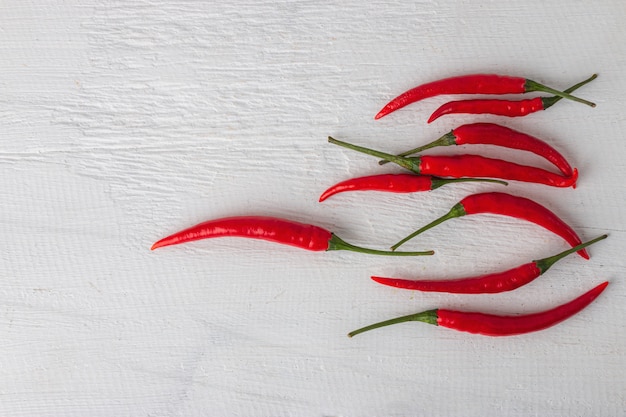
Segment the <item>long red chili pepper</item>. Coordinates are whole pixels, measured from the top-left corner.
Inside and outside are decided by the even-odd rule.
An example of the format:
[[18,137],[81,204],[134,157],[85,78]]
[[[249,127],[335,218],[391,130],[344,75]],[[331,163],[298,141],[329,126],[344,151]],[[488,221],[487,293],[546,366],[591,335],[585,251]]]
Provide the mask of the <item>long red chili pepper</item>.
[[[443,115],[452,114],[491,114],[512,117],[521,117],[529,114],[547,109],[564,97],[553,96],[551,97],[539,97],[517,101],[509,100],[479,99],[463,100],[453,101],[446,103],[433,112],[427,122],[430,123]],[[594,74],[590,78],[575,85],[564,92],[570,92],[575,90],[596,78],[598,74]]]
[[[427,230],[450,219],[468,215],[487,213],[507,216],[525,220],[536,224],[560,236],[573,247],[580,245],[582,242],[573,229],[551,211],[530,199],[499,192],[490,192],[470,195],[455,204],[449,212],[406,237],[391,247],[393,251],[409,240]],[[584,248],[577,251],[584,259],[589,259],[589,256]]]
[[[297,247],[303,249],[313,251],[344,250],[379,255],[394,255],[395,252],[383,251],[359,247],[345,242],[334,234],[320,227],[272,217],[254,216],[243,216],[241,217],[230,217],[207,221],[173,234],[154,243],[151,250],[166,246],[184,243],[201,239],[232,236],[259,239]],[[421,252],[401,252],[396,255],[406,256],[433,255],[434,251],[425,251]]]
[[424,84],[409,90],[392,100],[380,110],[374,119],[379,119],[390,113],[407,105],[426,98],[447,94],[514,94],[532,92],[544,92],[583,103],[595,107],[594,103],[573,96],[568,93],[562,92],[525,78],[485,74],[476,74],[448,78]]
[[[537,138],[521,132],[499,125],[491,123],[475,123],[460,126],[439,138],[427,144],[399,154],[398,156],[404,157],[418,153],[431,148],[442,146],[473,144],[481,144],[492,145],[531,152],[546,159],[554,165],[566,176],[571,176],[573,171],[571,166],[564,156],[551,146],[545,142]],[[390,161],[383,161],[378,162],[382,165]]]
[[571,176],[567,177],[534,167],[517,164],[507,161],[474,155],[463,155],[445,156],[423,155],[416,157],[402,157],[351,144],[329,137],[328,142],[387,160],[417,174],[456,178],[469,177],[497,178],[535,183],[558,187],[566,187],[575,186],[579,172],[575,168]]
[[348,333],[349,337],[374,329],[403,322],[418,321],[461,331],[489,336],[512,336],[542,330],[557,324],[575,315],[594,301],[604,290],[609,282],[604,282],[578,297],[564,304],[546,311],[526,315],[506,316],[474,312],[470,312],[441,309],[428,310],[420,313],[403,316],[370,325]]
[[533,261],[506,271],[474,277],[448,280],[412,280],[371,276],[373,280],[381,284],[398,288],[428,292],[442,292],[464,294],[498,293],[513,290],[529,283],[547,271],[554,263],[575,252],[606,238],[607,234],[550,257]]
[[492,182],[507,185],[507,183],[499,180],[469,178],[465,179],[449,179],[430,176],[407,174],[382,174],[349,179],[336,184],[332,186],[322,193],[319,199],[320,203],[333,195],[348,191],[381,191],[399,193],[408,193],[422,191],[430,191],[450,183],[461,182]]

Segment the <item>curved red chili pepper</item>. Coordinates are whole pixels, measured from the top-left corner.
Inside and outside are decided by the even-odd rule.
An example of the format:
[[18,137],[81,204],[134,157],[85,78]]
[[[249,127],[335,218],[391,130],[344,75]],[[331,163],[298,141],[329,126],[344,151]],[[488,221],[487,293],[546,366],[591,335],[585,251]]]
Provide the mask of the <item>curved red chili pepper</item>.
[[[554,165],[566,176],[571,176],[573,171],[571,166],[564,156],[551,146],[545,142],[533,136],[499,125],[491,123],[475,123],[460,126],[439,138],[425,145],[410,150],[397,155],[403,157],[415,154],[434,147],[455,145],[476,144],[492,145],[531,152],[545,159]],[[378,163],[382,165],[388,162],[384,160]]]
[[402,157],[351,144],[329,137],[328,141],[334,144],[390,161],[404,168],[417,174],[459,178],[468,177],[498,178],[502,179],[536,183],[558,187],[574,187],[578,177],[578,173],[575,168],[571,176],[565,177],[539,168],[517,164],[512,162],[475,155],[438,156],[424,155],[417,157]]
[[318,200],[321,202],[336,194],[348,191],[381,191],[399,193],[407,193],[433,190],[447,184],[457,182],[492,182],[507,185],[506,182],[495,180],[470,178],[466,179],[447,179],[430,176],[407,174],[382,174],[349,179],[336,184],[324,191]]
[[[416,231],[400,241],[391,247],[393,251],[409,240],[427,230],[449,219],[468,215],[488,213],[502,215],[525,220],[536,224],[560,236],[573,247],[580,245],[582,242],[573,229],[551,211],[530,199],[499,192],[488,192],[468,196],[452,207],[448,213]],[[577,252],[585,259],[589,259],[589,256],[584,248]]]
[[412,280],[371,276],[373,280],[381,284],[398,288],[428,292],[441,292],[467,294],[499,293],[516,289],[531,282],[544,273],[555,263],[567,256],[606,238],[607,234],[550,257],[530,262],[506,271],[474,277],[448,280]]
[[[344,241],[332,233],[320,227],[272,217],[256,216],[243,216],[239,217],[230,217],[207,221],[176,233],[160,240],[153,244],[151,250],[166,246],[184,243],[201,239],[224,237],[241,237],[259,239],[292,246],[311,251],[345,250],[378,255],[393,255],[394,252],[382,251],[355,246]],[[422,252],[402,252],[397,255],[404,256],[433,255],[434,251],[426,251]]]
[[522,165],[503,160],[483,157],[478,155],[465,155],[448,156],[438,155],[424,155],[414,158],[419,159],[420,174],[457,177],[478,177],[497,178],[542,184],[557,187],[575,187],[579,172],[574,168],[572,175],[567,177],[534,167]]
[[500,100],[478,99],[453,101],[446,103],[433,112],[426,123],[430,123],[442,116],[450,114],[490,114],[511,117],[522,117],[538,111],[545,110],[543,99],[539,97],[535,98],[517,101],[507,100]]
[[405,106],[423,99],[440,95],[455,94],[512,94],[532,92],[537,91],[549,93],[583,103],[594,107],[595,104],[571,95],[568,93],[559,91],[525,78],[487,74],[475,74],[448,78],[424,84],[409,90],[392,100],[381,109],[375,117],[376,120],[388,114]]
[[[449,114],[491,114],[512,117],[520,117],[549,108],[563,97],[554,96],[552,97],[538,97],[530,99],[516,101],[510,100],[478,99],[453,101],[446,103],[433,112],[427,122],[430,123],[442,116]],[[564,91],[569,92],[573,91],[596,78],[598,74],[594,74],[590,78]]]
[[418,321],[461,331],[489,336],[510,336],[533,332],[545,329],[555,325],[573,316],[591,304],[604,290],[609,282],[604,282],[578,297],[564,304],[546,311],[526,315],[506,316],[474,312],[470,312],[441,309],[428,310],[420,313],[403,316],[370,325],[348,333],[349,337],[374,329],[399,323],[414,321]]

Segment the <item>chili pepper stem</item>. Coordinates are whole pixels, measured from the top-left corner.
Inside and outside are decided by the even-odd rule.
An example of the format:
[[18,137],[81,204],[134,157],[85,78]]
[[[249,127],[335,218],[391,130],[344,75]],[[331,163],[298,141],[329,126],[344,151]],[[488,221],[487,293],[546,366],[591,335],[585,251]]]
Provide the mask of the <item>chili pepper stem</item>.
[[460,217],[466,214],[465,210],[462,204],[458,203],[453,206],[449,212],[443,216],[435,220],[423,227],[409,235],[397,243],[390,247],[393,252],[394,251],[403,244],[414,237],[433,227],[434,227],[450,219]]
[[329,136],[327,142],[340,146],[362,153],[378,157],[387,160],[415,173],[420,174],[419,164],[420,164],[419,158],[407,158],[394,155],[363,147],[338,140]]
[[371,330],[378,328],[405,322],[414,321],[418,321],[434,325],[438,325],[437,309],[434,309],[415,314],[412,314],[391,319],[369,325],[353,331],[347,334],[350,338],[358,334]]
[[[452,131],[439,138],[427,144],[410,150],[399,154],[396,156],[404,157],[421,152],[428,149],[441,146],[448,146],[456,144],[455,140],[456,138],[453,131]],[[383,165],[389,162],[389,160],[381,160],[378,165]]]
[[[555,96],[551,97],[545,97],[541,99],[543,104],[544,110],[550,107],[563,98],[562,96]],[[593,74],[592,76],[585,80],[563,91],[566,93],[570,93],[597,78],[597,74]]]
[[596,104],[587,100],[582,99],[565,92],[554,89],[550,87],[544,85],[532,80],[526,79],[525,86],[525,91],[530,92],[535,91],[549,93],[560,97],[565,98],[588,105],[595,108]]
[[332,234],[331,238],[328,243],[328,251],[333,250],[344,250],[368,254],[378,255],[395,256],[424,256],[433,255],[435,251],[407,252],[401,252],[385,251],[372,249],[356,246],[346,242],[334,234]]
[[581,244],[560,253],[550,257],[538,260],[533,261],[537,266],[541,272],[541,274],[545,273],[550,267],[561,259],[569,255],[587,247],[599,241],[607,238],[609,236],[606,234],[589,241]]

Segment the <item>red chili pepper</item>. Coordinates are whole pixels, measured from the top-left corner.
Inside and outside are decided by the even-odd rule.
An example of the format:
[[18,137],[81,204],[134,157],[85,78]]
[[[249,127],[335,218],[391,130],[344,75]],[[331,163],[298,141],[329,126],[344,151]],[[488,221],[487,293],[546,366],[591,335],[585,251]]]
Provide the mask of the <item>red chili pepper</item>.
[[[475,123],[460,126],[436,140],[427,144],[399,154],[398,156],[405,157],[414,154],[436,147],[443,146],[473,144],[481,144],[492,145],[531,152],[546,159],[553,164],[566,176],[571,176],[573,172],[572,168],[564,156],[551,146],[545,142],[537,138],[521,132],[499,125],[491,123]],[[379,164],[382,165],[390,161],[380,161]]]
[[575,252],[606,238],[607,234],[550,257],[530,262],[503,272],[496,273],[474,277],[449,280],[412,280],[371,276],[373,280],[381,284],[398,288],[428,292],[442,292],[464,294],[498,293],[513,290],[529,283],[547,271],[554,263]]
[[571,317],[581,311],[595,300],[604,290],[609,282],[604,282],[573,300],[552,309],[528,315],[506,316],[474,312],[470,312],[441,309],[428,310],[420,313],[403,316],[370,325],[348,333],[349,337],[374,329],[403,322],[418,321],[461,331],[489,336],[512,336],[542,330],[557,324]]
[[[452,208],[447,214],[437,219],[408,236],[391,247],[393,251],[409,240],[427,230],[449,219],[469,215],[487,213],[507,216],[525,220],[536,224],[560,236],[573,247],[580,245],[582,242],[574,230],[552,212],[543,206],[527,198],[496,192],[469,195],[456,204]],[[584,259],[589,259],[589,256],[584,248],[577,251]]]
[[[452,114],[485,114],[483,113],[512,117],[521,117],[538,111],[545,110],[550,107],[564,97],[554,96],[552,97],[539,97],[519,101],[507,100],[479,99],[452,101],[443,105],[433,112],[427,122],[430,123],[443,115]],[[564,91],[571,92],[586,84],[596,78],[598,74],[594,74],[590,78],[575,85]]]
[[458,178],[463,177],[474,177],[497,178],[535,183],[558,187],[566,187],[575,186],[579,172],[574,168],[572,175],[567,177],[534,167],[516,164],[512,162],[475,155],[468,155],[442,156],[424,155],[416,157],[402,157],[351,144],[329,137],[328,141],[334,144],[390,161],[416,174]]
[[507,185],[507,183],[499,180],[479,179],[470,178],[464,179],[448,179],[436,177],[410,174],[382,174],[349,179],[336,184],[328,189],[320,196],[319,201],[321,202],[333,195],[343,192],[350,191],[382,191],[398,193],[407,193],[433,190],[449,183],[462,182],[492,182]]
[[[332,233],[320,227],[314,225],[304,224],[278,218],[255,216],[242,216],[217,219],[204,222],[190,228],[183,230],[156,242],[151,249],[203,239],[221,237],[243,237],[264,240],[297,247],[307,250],[314,251],[345,250],[378,255],[394,255],[394,252],[382,251],[355,246],[344,241]],[[422,252],[401,252],[396,255],[405,256],[432,255],[434,251],[426,251]]]
[[536,98],[517,101],[507,100],[501,100],[479,99],[453,101],[446,103],[433,112],[426,123],[431,123],[440,117],[449,114],[490,114],[511,117],[520,117],[546,109],[547,107],[544,103],[544,98],[536,97]]
[[514,94],[532,92],[544,92],[583,103],[595,107],[595,104],[571,95],[568,93],[559,91],[528,79],[517,77],[483,74],[450,77],[418,86],[405,92],[392,100],[380,110],[374,119],[379,119],[390,113],[407,105],[426,98],[447,94]]

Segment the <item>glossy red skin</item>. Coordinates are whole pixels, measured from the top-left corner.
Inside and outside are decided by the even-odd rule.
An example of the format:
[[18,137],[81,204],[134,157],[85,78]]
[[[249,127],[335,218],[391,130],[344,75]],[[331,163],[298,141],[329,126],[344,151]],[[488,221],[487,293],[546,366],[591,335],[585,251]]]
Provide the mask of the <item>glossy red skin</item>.
[[464,177],[489,178],[498,178],[543,184],[558,187],[566,187],[575,186],[577,178],[577,170],[574,169],[571,176],[566,177],[535,167],[521,165],[498,159],[488,158],[477,155],[470,155],[466,154],[449,156],[435,155],[420,155],[420,167],[419,174],[428,175],[459,178]]
[[[573,247],[579,245],[582,241],[573,229],[551,211],[539,204],[529,199],[504,193],[496,192],[490,192],[471,195],[461,200],[459,204],[463,206],[465,213],[469,215],[473,214],[486,213],[497,214],[522,219],[537,224],[558,235],[568,242]],[[585,259],[589,259],[589,255],[585,249],[576,252]]]
[[573,173],[572,167],[565,158],[555,149],[543,141],[530,135],[499,125],[491,123],[476,123],[460,126],[452,131],[457,145],[472,144],[486,144],[499,146],[531,152],[546,159],[554,165],[566,176],[571,176]]
[[395,193],[406,193],[431,190],[432,186],[432,181],[431,177],[411,174],[383,174],[370,176],[355,178],[344,181],[332,186],[323,193],[318,200],[321,202],[335,194],[347,191],[358,191],[362,190],[394,192]]
[[418,86],[407,91],[392,100],[380,110],[374,119],[378,119],[409,104],[416,102],[423,99],[439,95],[450,94],[507,94],[524,93],[526,80],[525,78],[487,74],[475,74],[448,78],[435,81]]
[[515,101],[505,100],[481,99],[465,100],[453,101],[446,103],[433,112],[427,122],[430,123],[442,116],[449,114],[491,114],[512,117],[521,117],[539,111],[544,110],[544,104],[541,98],[537,97],[538,98]]
[[331,232],[317,226],[270,217],[254,216],[242,216],[217,219],[201,223],[160,240],[153,245],[151,249],[203,239],[222,237],[243,237],[264,240],[297,247],[303,249],[313,251],[326,251],[329,247],[329,242],[332,236]]
[[547,328],[567,319],[581,311],[597,298],[604,290],[609,282],[604,282],[570,302],[549,310],[533,314],[517,316],[502,316],[490,314],[458,311],[442,309],[437,309],[437,324],[451,329],[489,336],[509,336],[532,332]]
[[534,262],[531,262],[503,272],[468,278],[464,278],[449,280],[410,280],[394,278],[386,278],[373,276],[372,279],[377,282],[386,285],[404,289],[415,290],[426,292],[440,292],[466,294],[498,293],[513,290],[529,283],[541,275],[541,271]]

